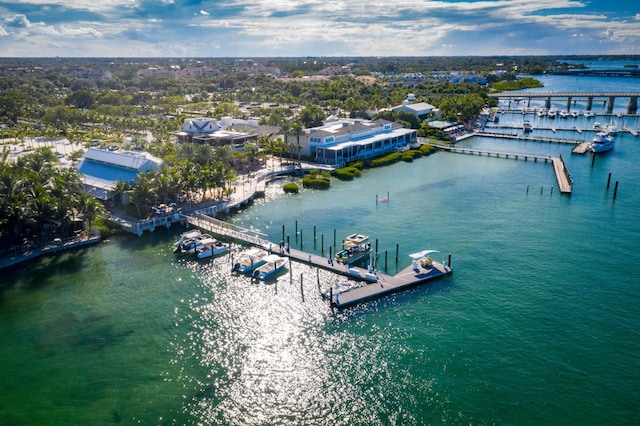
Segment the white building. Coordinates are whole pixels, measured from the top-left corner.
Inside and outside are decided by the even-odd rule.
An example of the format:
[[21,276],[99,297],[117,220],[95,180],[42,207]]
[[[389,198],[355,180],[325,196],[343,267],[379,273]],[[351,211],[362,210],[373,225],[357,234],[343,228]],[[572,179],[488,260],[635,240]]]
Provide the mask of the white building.
[[[212,118],[198,117],[200,118],[185,118],[181,131],[171,133],[176,136],[179,143],[206,143],[215,147],[225,145],[233,149],[243,149],[245,144],[250,141],[254,144],[257,140],[257,134],[253,133],[240,132],[231,130],[233,126],[238,120],[226,117],[220,122]],[[254,124],[257,128],[257,122],[245,121],[241,124]]]
[[[340,167],[349,162],[378,157],[393,152],[405,149],[417,143],[417,131],[413,129],[407,129],[398,124],[383,120],[372,121],[355,119],[342,119],[326,122],[322,126],[306,129],[304,134],[300,136],[301,155],[314,156],[317,163]],[[297,143],[296,136],[289,136],[288,143]]]
[[82,178],[85,191],[99,199],[106,200],[110,199],[118,181],[123,181],[132,184],[137,176],[148,171],[159,171],[164,161],[145,152],[123,151],[111,151],[94,148],[89,148],[76,166]]
[[395,112],[399,111],[403,111],[415,114],[421,119],[423,120],[429,117],[430,114],[439,115],[440,111],[439,109],[432,105],[424,102],[415,103],[406,102],[391,109]]

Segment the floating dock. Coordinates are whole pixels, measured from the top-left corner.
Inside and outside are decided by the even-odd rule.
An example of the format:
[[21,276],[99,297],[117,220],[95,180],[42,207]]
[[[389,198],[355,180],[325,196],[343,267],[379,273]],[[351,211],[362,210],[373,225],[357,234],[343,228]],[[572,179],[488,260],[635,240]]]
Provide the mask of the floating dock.
[[202,214],[195,216],[184,215],[184,221],[217,236],[225,237],[254,245],[270,252],[278,254],[308,265],[324,269],[351,279],[369,283],[331,296],[330,305],[340,308],[349,306],[409,288],[451,273],[452,267],[433,261],[431,267],[425,268],[418,265],[416,270],[411,266],[392,276],[379,271],[373,272],[360,267],[344,265],[329,257],[306,252],[290,247],[286,250],[278,244],[265,240],[261,234],[240,228],[228,223]]

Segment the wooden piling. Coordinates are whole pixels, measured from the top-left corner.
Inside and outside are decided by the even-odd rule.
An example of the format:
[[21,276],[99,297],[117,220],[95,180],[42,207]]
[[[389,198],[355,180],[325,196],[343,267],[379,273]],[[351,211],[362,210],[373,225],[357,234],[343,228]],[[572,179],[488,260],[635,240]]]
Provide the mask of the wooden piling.
[[303,236],[302,229],[300,229],[300,247],[302,251],[303,249]]
[[609,171],[608,177],[606,189],[608,190],[610,186],[611,177],[612,173],[610,172]]
[[396,249],[395,262],[397,266],[398,263],[399,248],[399,244],[396,244]]
[[526,191],[528,195],[529,189],[529,185],[527,185],[527,190]]
[[448,259],[448,265],[450,269],[451,267],[451,255],[449,252]]
[[322,294],[321,289],[320,283],[319,270],[321,268],[317,267],[316,269],[317,273],[317,285],[319,293]]
[[333,234],[333,247],[335,250],[336,246],[336,230],[334,227]]
[[618,181],[615,182],[613,198],[615,200],[617,196],[618,185]]
[[542,195],[543,191],[543,186],[541,186],[541,192],[540,192]]
[[316,234],[316,225],[313,225],[313,235],[314,245],[316,240],[317,239]]
[[303,279],[303,275],[301,272],[300,277],[300,287],[302,299],[302,302],[304,302],[304,296]]
[[591,166],[593,169],[595,158],[595,153],[592,153],[592,159]]
[[385,250],[385,273],[387,273],[387,264],[388,256],[388,252],[389,251]]
[[282,228],[282,239],[284,242],[285,236],[285,226],[283,223]]
[[324,257],[324,236],[325,235],[321,234],[321,253]]

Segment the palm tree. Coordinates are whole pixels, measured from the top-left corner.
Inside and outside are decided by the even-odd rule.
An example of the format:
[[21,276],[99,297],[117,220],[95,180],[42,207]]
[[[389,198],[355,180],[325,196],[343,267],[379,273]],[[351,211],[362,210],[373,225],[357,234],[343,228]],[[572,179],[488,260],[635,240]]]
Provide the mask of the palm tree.
[[103,214],[105,210],[103,204],[94,197],[86,193],[80,193],[78,201],[78,208],[80,213],[83,217],[86,231],[91,232],[93,222],[97,216]]

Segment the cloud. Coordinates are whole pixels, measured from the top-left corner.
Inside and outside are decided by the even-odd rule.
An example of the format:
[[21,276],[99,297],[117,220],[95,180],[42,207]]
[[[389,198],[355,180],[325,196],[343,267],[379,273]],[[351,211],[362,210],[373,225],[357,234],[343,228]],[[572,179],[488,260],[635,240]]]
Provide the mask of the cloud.
[[200,10],[199,14],[203,16],[209,16],[210,14],[209,12],[202,10]]
[[24,14],[17,14],[10,17],[4,18],[4,24],[9,27],[16,28],[29,28],[32,24]]

